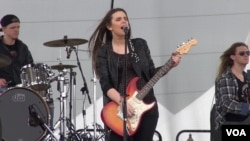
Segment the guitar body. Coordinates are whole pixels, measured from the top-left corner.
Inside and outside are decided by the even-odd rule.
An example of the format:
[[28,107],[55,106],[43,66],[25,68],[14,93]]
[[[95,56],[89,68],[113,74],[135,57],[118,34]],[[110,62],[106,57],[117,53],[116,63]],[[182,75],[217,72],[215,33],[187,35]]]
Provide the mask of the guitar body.
[[[126,122],[127,126],[128,135],[131,136],[135,133],[138,128],[139,125],[142,117],[145,112],[152,108],[155,104],[155,102],[153,102],[149,104],[144,103],[144,102],[136,97],[137,93],[138,95],[138,90],[136,86],[136,82],[137,82],[139,78],[138,77],[134,77],[129,83],[126,90],[127,95],[128,95],[126,99],[128,103],[134,107],[135,111],[135,115],[131,117],[128,117]],[[121,107],[116,103],[112,101],[105,105],[103,109],[102,108],[101,116],[102,120],[106,126],[107,126],[113,131],[118,134],[118,135],[123,136],[124,133],[123,128],[123,113]]]

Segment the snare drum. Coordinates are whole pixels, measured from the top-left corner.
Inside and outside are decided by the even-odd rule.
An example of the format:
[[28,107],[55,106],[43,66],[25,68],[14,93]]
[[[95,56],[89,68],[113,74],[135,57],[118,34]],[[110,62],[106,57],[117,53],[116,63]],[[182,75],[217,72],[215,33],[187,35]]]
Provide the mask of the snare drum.
[[41,63],[37,63],[39,64],[30,64],[26,65],[21,68],[21,76],[22,84],[25,88],[26,87],[36,90],[47,90],[49,87],[49,77],[53,76],[54,74],[51,70],[51,69],[48,65]]
[[30,112],[31,113],[30,107],[32,106],[33,109],[45,124],[49,125],[49,110],[47,104],[39,94],[28,88],[18,88],[13,88],[6,91],[0,96],[0,118],[2,122],[2,137],[8,141],[33,141],[40,140],[45,134],[47,130],[48,129],[42,129],[44,128],[39,125],[35,125],[35,126],[30,123],[31,116]]
[[53,96],[52,89],[53,88],[49,88],[46,90],[38,90],[40,91],[33,90],[36,92],[47,102],[49,102],[53,101],[52,94]]

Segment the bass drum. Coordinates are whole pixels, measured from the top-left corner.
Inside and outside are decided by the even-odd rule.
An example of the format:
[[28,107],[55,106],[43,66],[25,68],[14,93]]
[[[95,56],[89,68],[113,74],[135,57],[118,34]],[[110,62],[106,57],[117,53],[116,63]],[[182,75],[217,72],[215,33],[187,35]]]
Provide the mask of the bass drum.
[[2,137],[7,141],[34,141],[38,140],[39,141],[45,134],[47,130],[47,129],[42,126],[43,124],[38,125],[37,119],[36,121],[35,119],[35,124],[30,115],[34,115],[34,113],[36,113],[44,123],[48,125],[49,121],[49,112],[48,107],[46,103],[40,95],[32,90],[31,89],[18,87],[19,88],[13,88],[6,91],[0,96],[0,117],[2,124]]

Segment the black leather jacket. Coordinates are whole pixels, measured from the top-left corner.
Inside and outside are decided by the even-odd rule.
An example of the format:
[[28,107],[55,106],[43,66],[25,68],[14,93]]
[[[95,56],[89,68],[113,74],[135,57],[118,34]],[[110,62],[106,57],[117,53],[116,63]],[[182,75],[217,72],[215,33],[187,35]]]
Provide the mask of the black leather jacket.
[[7,46],[3,43],[3,37],[1,37],[0,40],[0,54],[3,54],[7,56],[12,59],[11,65],[0,68],[0,78],[5,78],[6,80],[6,81],[10,82],[8,86],[10,87],[19,84],[21,84],[21,76],[20,78],[21,68],[24,66],[28,64],[32,64],[33,62],[33,58],[26,44],[25,44],[20,40],[18,40],[17,38],[16,43],[18,47],[18,55],[16,58],[12,58],[12,57]]
[[[118,60],[117,56],[113,55],[112,52],[112,43],[108,43],[103,46],[102,46],[98,52],[97,70],[100,78],[99,77],[101,87],[104,95],[107,99],[107,91],[111,88],[119,89],[118,88]],[[133,67],[138,77],[142,77],[146,80],[148,81],[155,73],[158,69],[159,68],[156,69],[153,61],[150,54],[150,51],[147,44],[145,40],[140,38],[135,38],[137,39],[131,39],[132,45],[133,46],[129,48],[130,55],[133,55],[131,61]],[[149,103],[155,101],[156,101],[155,94],[154,96],[153,88],[149,93],[147,97],[146,98],[142,100],[146,103]],[[156,110],[155,109],[156,113],[158,116],[158,110]],[[157,107],[157,103],[155,107],[156,109]]]

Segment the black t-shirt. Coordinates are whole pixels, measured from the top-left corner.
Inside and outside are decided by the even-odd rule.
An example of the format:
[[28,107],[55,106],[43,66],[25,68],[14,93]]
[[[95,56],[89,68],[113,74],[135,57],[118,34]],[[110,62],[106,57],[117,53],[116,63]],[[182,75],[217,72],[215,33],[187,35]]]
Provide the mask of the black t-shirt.
[[243,82],[237,78],[235,79],[237,79],[238,87],[239,87],[238,92],[238,96],[239,102],[248,102],[248,88],[247,83],[245,78]]
[[18,47],[16,42],[14,45],[9,45],[5,44],[6,47],[8,48],[11,55],[13,59],[17,57],[18,55]]
[[[245,78],[243,82],[236,77],[238,85],[238,96],[239,102],[243,102],[247,103],[248,101],[248,85],[246,81],[246,80]],[[228,121],[242,121],[244,120],[249,116],[245,116],[237,114],[231,113],[227,113],[229,114],[225,115],[225,119]]]
[[[118,54],[114,52],[114,55],[117,55],[118,59],[118,84],[119,84],[118,88],[119,86],[118,91],[122,94],[124,94],[124,80],[123,73],[124,69],[123,69],[124,67],[125,55],[121,54]],[[136,77],[136,74],[130,61],[129,62],[130,55],[127,55],[127,66],[126,71],[127,71],[125,88],[126,88],[129,82],[132,78]]]

